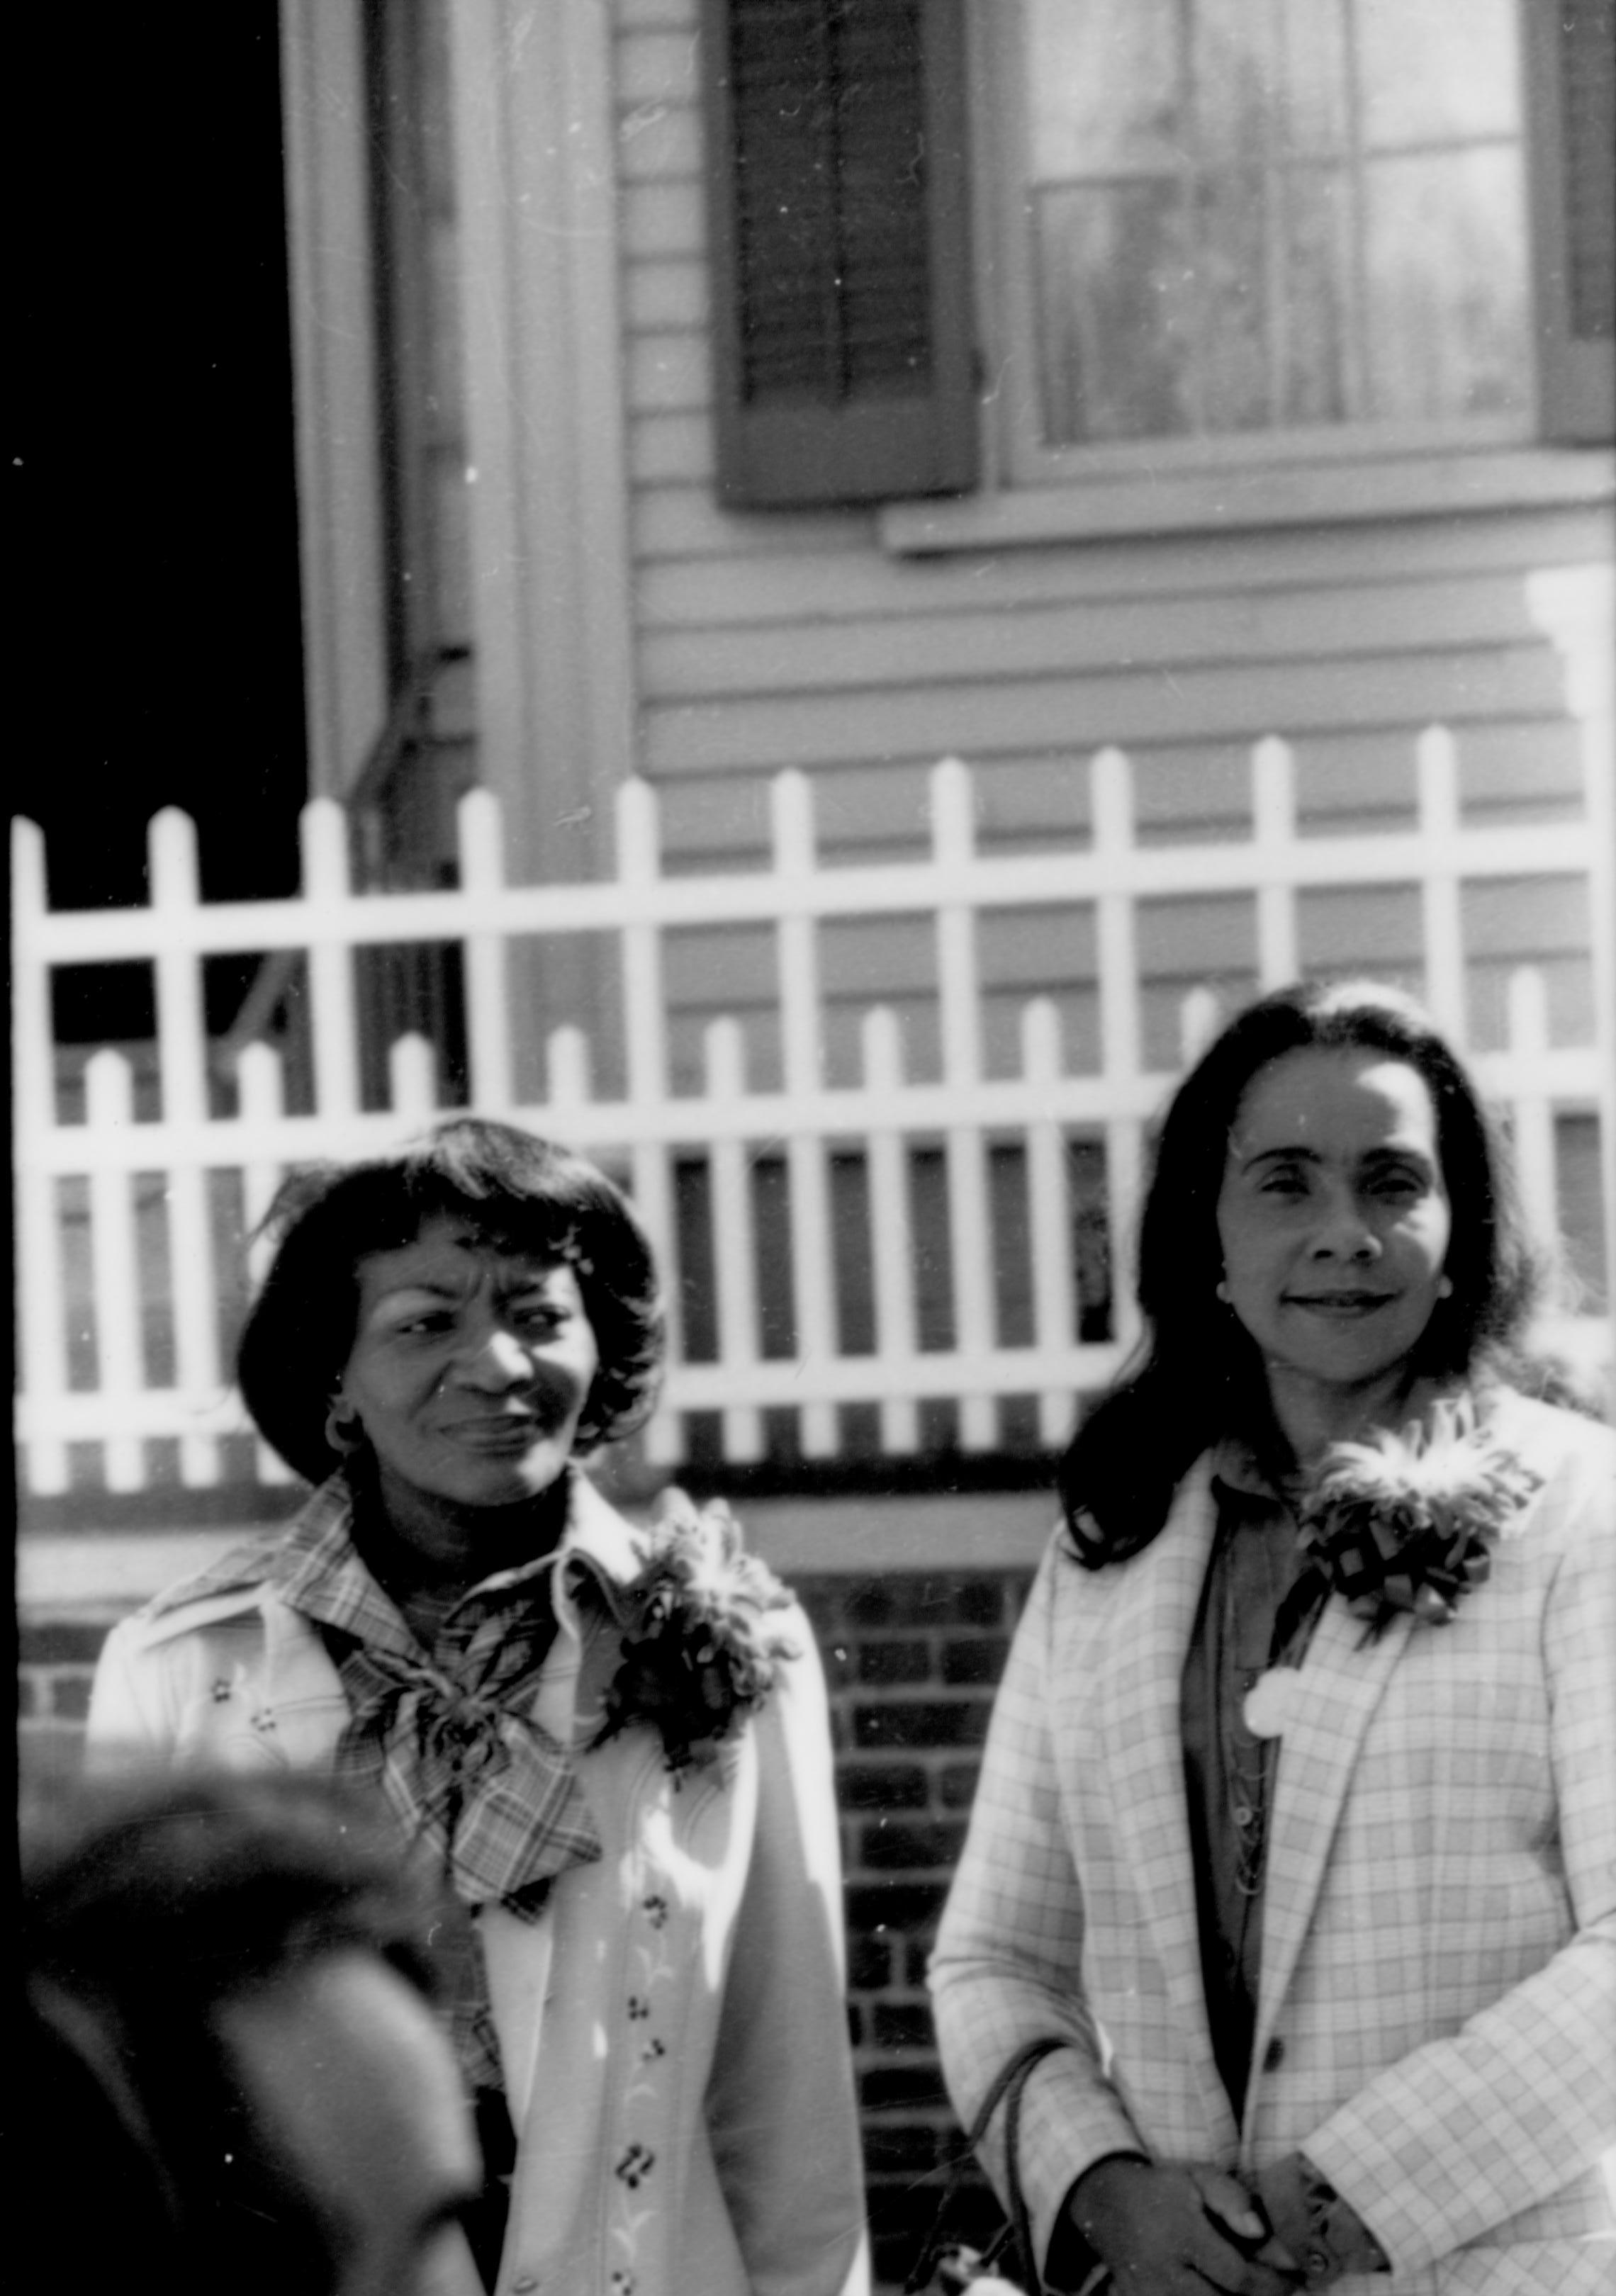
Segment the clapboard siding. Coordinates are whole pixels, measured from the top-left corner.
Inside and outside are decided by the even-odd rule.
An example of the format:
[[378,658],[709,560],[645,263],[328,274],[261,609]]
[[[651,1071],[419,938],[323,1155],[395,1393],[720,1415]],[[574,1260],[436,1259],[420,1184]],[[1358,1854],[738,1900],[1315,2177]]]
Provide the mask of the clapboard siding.
[[[1460,817],[1466,824],[1498,826],[1579,818],[1582,768],[1576,728],[1569,723],[1496,721],[1469,728],[1458,762]],[[1325,836],[1375,833],[1413,827],[1416,810],[1415,761],[1404,728],[1318,734],[1298,758],[1297,798],[1301,833]],[[1239,840],[1251,835],[1250,757],[1245,745],[1192,741],[1172,748],[1144,746],[1134,750],[1136,832],[1140,843]],[[816,777],[818,849],[839,865],[915,857],[925,849],[929,824],[926,775],[922,767],[900,765],[876,773],[832,767]],[[1090,840],[1089,789],[1086,758],[1071,756],[1000,759],[979,791],[976,833],[984,852],[1046,849],[1054,840],[1080,850]],[[690,870],[766,866],[770,834],[763,781],[693,774],[661,783],[660,813],[678,867]]]
[[727,702],[686,701],[643,712],[643,758],[652,777],[688,769],[754,771],[853,761],[920,760],[954,753],[987,762],[1004,750],[1054,750],[1085,752],[1106,742],[1134,745],[1173,738],[1254,737],[1277,728],[1302,744],[1314,729],[1450,723],[1538,711],[1549,719],[1563,707],[1559,668],[1548,647],[1522,644],[1398,656],[1373,654],[1341,660],[1141,668],[1074,678],[1043,677],[908,685],[819,697],[783,693]]
[[1248,593],[1192,599],[1025,607],[869,622],[837,629],[833,648],[811,618],[743,632],[721,628],[645,634],[640,651],[643,695],[649,701],[855,689],[908,684],[1084,675],[1153,661],[1178,668],[1205,663],[1283,661],[1538,643],[1517,582],[1495,580]]
[[[715,499],[697,0],[616,0],[626,434],[630,480],[640,767],[659,783],[671,867],[757,866],[769,847],[762,776],[790,764],[815,773],[819,846],[839,862],[912,858],[927,838],[926,769],[951,751],[980,767],[978,836],[989,850],[1088,839],[1087,758],[1113,742],[1133,757],[1141,840],[1249,836],[1250,744],[1274,731],[1295,745],[1303,830],[1325,836],[1407,826],[1415,817],[1413,736],[1436,720],[1460,733],[1460,802],[1467,818],[1501,823],[1577,816],[1582,765],[1560,660],[1529,613],[1525,578],[1535,569],[1608,560],[1605,513],[1566,507],[1332,529],[1114,539],[906,560],[885,553],[865,511],[726,513]],[[1325,901],[1308,907],[1304,947],[1319,961],[1411,962],[1410,926],[1387,912],[1365,933]],[[841,956],[866,995],[876,981],[914,1018],[926,998],[908,942],[866,934]],[[723,997],[748,1008],[747,957],[733,940],[707,947],[681,1000],[693,1017]],[[1230,912],[1222,956],[1178,914],[1163,921],[1175,969],[1186,949],[1236,982],[1255,960]],[[1490,922],[1474,950],[1481,972],[1531,951],[1574,970],[1541,902],[1525,906],[1516,948],[1494,955]],[[1036,936],[995,955],[989,991],[1029,987]],[[1083,1025],[1085,967],[1040,957],[1072,1026]],[[749,1057],[774,1054],[749,1031]]]
[[1303,586],[1382,586],[1392,572],[1401,583],[1497,573],[1521,578],[1534,567],[1609,562],[1609,518],[1558,508],[1553,512],[1469,520],[1460,542],[1440,523],[1411,522],[1392,541],[1374,527],[1181,538],[1169,549],[1145,540],[1107,541],[1079,548],[967,553],[904,562],[853,544],[836,557],[804,556],[796,543],[802,513],[743,521],[752,542],[773,540],[777,559],[772,566],[750,543],[742,562],[642,563],[637,602],[644,628],[734,626],[801,619],[851,620],[978,609],[986,594],[1005,608],[1136,597],[1173,600]]

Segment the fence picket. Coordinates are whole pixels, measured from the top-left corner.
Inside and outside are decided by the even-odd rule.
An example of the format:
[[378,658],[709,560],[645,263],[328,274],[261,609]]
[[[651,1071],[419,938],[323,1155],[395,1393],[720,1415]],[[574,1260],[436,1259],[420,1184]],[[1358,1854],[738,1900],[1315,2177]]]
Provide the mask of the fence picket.
[[414,1128],[430,1124],[437,1113],[436,1059],[432,1045],[420,1033],[409,1032],[395,1041],[389,1050],[389,1083],[390,1105],[395,1115]]
[[876,1007],[865,1014],[860,1033],[864,1075],[868,1090],[892,1111],[889,1119],[871,1127],[867,1141],[870,1233],[877,1359],[886,1380],[872,1382],[880,1396],[882,1447],[895,1456],[914,1453],[919,1447],[919,1415],[906,1381],[917,1356],[913,1235],[906,1146],[900,1125],[905,1062],[898,1017],[889,1007]]
[[[268,1045],[258,1043],[244,1047],[237,1061],[237,1083],[242,1116],[250,1128],[266,1136],[281,1118],[284,1105],[283,1065],[279,1054]],[[244,1164],[242,1175],[242,1205],[249,1287],[255,1293],[266,1275],[274,1247],[272,1240],[259,1232],[282,1182],[281,1167],[258,1158]],[[257,1479],[267,1484],[283,1484],[292,1480],[290,1469],[266,1443],[255,1439],[254,1454]]]
[[1461,1051],[1469,1039],[1457,859],[1460,822],[1456,757],[1451,732],[1439,726],[1426,728],[1417,740],[1416,764],[1420,831],[1429,850],[1421,878],[1424,962],[1424,1000],[1440,1028]]
[[[103,1171],[93,1174],[90,1182],[91,1259],[99,1390],[115,1407],[135,1396],[143,1386],[132,1177],[125,1172]],[[104,1049],[93,1055],[86,1069],[86,1120],[92,1128],[110,1130],[134,1123],[134,1093],[130,1063],[123,1054]],[[144,1461],[139,1437],[110,1433],[104,1445],[106,1481],[111,1491],[127,1491],[143,1488]]]
[[[1071,1217],[1065,1136],[1059,1124],[1040,1119],[1027,1127],[1027,1169],[1035,1342],[1041,1350],[1066,1352],[1076,1341]],[[1037,999],[1022,1009],[1021,1033],[1022,1071],[1030,1086],[1051,1086],[1058,1079],[1062,1064],[1059,1010],[1050,999]],[[1068,1389],[1042,1390],[1038,1404],[1040,1441],[1048,1448],[1062,1443],[1070,1432],[1073,1398]]]
[[[1095,844],[1115,879],[1115,890],[1101,895],[1096,905],[1099,950],[1102,1070],[1109,1098],[1128,1105],[1142,1065],[1134,899],[1128,887],[1128,865],[1135,849],[1132,791],[1127,759],[1120,750],[1108,747],[1093,759],[1091,785]],[[1118,1116],[1105,1125],[1108,1224],[1120,1276],[1112,1281],[1116,1337],[1129,1347],[1138,1333],[1138,1317],[1131,1284],[1120,1278],[1122,1241],[1131,1238],[1140,1197],[1143,1175],[1143,1131],[1136,1116]]]
[[[824,1141],[799,1129],[788,1140],[789,1210],[797,1351],[805,1365],[826,1365],[835,1355],[832,1234]],[[776,930],[783,1076],[786,1093],[805,1099],[819,1092],[822,1078],[823,1011],[820,988],[816,919],[791,907],[782,914]],[[811,784],[800,772],[777,775],[772,792],[774,866],[783,885],[811,880],[816,865]],[[837,1446],[836,1410],[828,1400],[809,1400],[800,1413],[801,1449],[808,1458],[833,1457]]]
[[[945,1085],[952,1094],[969,1093],[982,1074],[981,1007],[976,940],[976,912],[968,890],[968,873],[974,856],[973,793],[968,771],[960,760],[951,758],[936,766],[931,777],[934,855],[945,888],[938,906],[939,1021]],[[952,1124],[945,1135],[955,1349],[965,1358],[985,1357],[993,1347],[992,1237],[983,1135],[977,1125]],[[959,1399],[961,1446],[967,1453],[992,1450],[998,1432],[996,1397],[969,1390]]]
[[[499,932],[472,930],[465,937],[466,1004],[471,1104],[487,1116],[504,1116],[514,1105],[513,1046],[506,940]],[[500,801],[492,791],[477,788],[462,797],[456,812],[460,881],[472,914],[487,910],[504,885]]]
[[[336,1118],[357,1110],[359,1066],[352,946],[339,932],[312,931],[308,949],[309,988],[316,1109],[322,1116]],[[305,894],[312,923],[332,915],[346,899],[349,889],[346,823],[340,809],[333,801],[319,798],[304,808],[300,827]]]
[[[174,1326],[176,1386],[190,1395],[206,1396],[222,1386],[217,1331],[217,1292],[205,1172],[199,1160],[174,1164],[167,1188],[167,1238]],[[194,951],[175,947],[160,951],[155,965],[160,1090],[165,1119],[201,1127],[208,1114],[207,1042],[201,958]],[[163,915],[194,908],[200,898],[196,835],[191,820],[175,808],[166,808],[149,825],[149,863],[152,908]],[[180,1480],[188,1487],[209,1487],[219,1480],[220,1458],[216,1438],[190,1431],[180,1436]]]
[[[1552,1237],[1558,1233],[1558,1193],[1553,1110],[1547,1094],[1523,1082],[1512,1097],[1512,1132],[1513,1158],[1522,1203],[1529,1226],[1538,1235]],[[1510,976],[1507,995],[1508,1049],[1529,1071],[1550,1046],[1546,983],[1535,968],[1517,968]]]
[[1295,844],[1296,820],[1294,758],[1289,745],[1274,736],[1257,742],[1252,752],[1252,813],[1257,884],[1258,978],[1262,990],[1276,989],[1297,978],[1300,972],[1295,886],[1288,878],[1286,862]]
[[[808,1459],[835,1455],[845,1406],[875,1402],[887,1453],[919,1447],[924,1404],[952,1402],[964,1449],[993,1448],[1004,1398],[1036,1395],[1041,1441],[1063,1440],[1076,1392],[1108,1376],[1138,1330],[1121,1262],[1136,1217],[1146,1133],[1174,1078],[1147,1054],[1137,937],[1138,902],[1244,893],[1255,905],[1258,974],[1267,983],[1297,972],[1297,902],[1304,889],[1420,885],[1428,996],[1461,1038],[1466,1004],[1460,893],[1467,882],[1537,875],[1606,882],[1589,829],[1608,817],[1608,792],[1594,775],[1585,823],[1465,824],[1452,736],[1434,727],[1420,738],[1417,829],[1325,838],[1298,833],[1295,758],[1276,737],[1251,750],[1251,835],[1243,844],[1138,841],[1132,767],[1114,748],[1092,758],[1092,849],[990,856],[976,850],[972,774],[956,758],[933,770],[930,855],[888,867],[820,864],[809,778],[790,773],[774,783],[771,867],[701,878],[663,872],[655,791],[631,782],[619,793],[617,877],[593,885],[507,885],[496,800],[473,791],[459,808],[460,887],[452,892],[351,895],[343,815],[325,800],[305,809],[303,895],[256,904],[200,901],[192,825],[170,813],[152,824],[152,906],[80,914],[48,910],[38,832],[13,829],[16,1191],[23,1381],[17,1423],[32,1491],[68,1489],[70,1443],[100,1444],[112,1488],[138,1488],[176,1441],[184,1482],[215,1480],[236,1416],[222,1397],[221,1313],[210,1174],[236,1175],[250,1231],[291,1164],[383,1152],[434,1115],[442,1042],[366,1043],[372,1075],[384,1051],[390,1105],[363,1108],[356,950],[461,943],[472,1105],[576,1144],[626,1177],[667,1280],[670,1359],[664,1399],[644,1436],[648,1459],[671,1466],[684,1455],[688,1412],[716,1411],[729,1459],[763,1456],[766,1410],[792,1409]],[[1483,1086],[1512,1111],[1529,1211],[1546,1229],[1557,1211],[1556,1124],[1561,1113],[1596,1114],[1608,1161],[1613,1000],[1595,983],[1595,1043],[1551,1044],[1540,977],[1511,981],[1509,1042],[1476,1060]],[[1056,1006],[1039,997],[1022,1010],[1020,1066],[989,1076],[984,1049],[983,914],[1093,904],[1096,919],[1099,1070],[1066,1073]],[[862,1015],[857,1081],[825,1083],[821,921],[931,919],[942,1073],[911,1080],[897,1015],[882,1004]],[[777,1086],[750,1088],[738,1021],[706,1018],[704,1080],[690,1096],[670,1091],[668,931],[746,922],[773,929],[782,1072]],[[53,964],[147,962],[157,978],[159,1112],[135,1122],[129,1062],[104,1051],[85,1070],[88,1122],[60,1122],[50,1004]],[[262,949],[294,971],[307,951],[315,1105],[308,1113],[304,1046],[289,1039],[295,1075],[265,1042],[239,1051],[234,1113],[210,1105],[201,968],[209,955]],[[516,936],[613,932],[619,939],[622,1009],[554,1029],[545,1051],[543,1098],[526,1104],[508,947]],[[706,1166],[715,1213],[716,1363],[685,1360],[675,1178],[679,1159]],[[1103,1219],[1113,1266],[1112,1338],[1084,1342],[1077,1310],[1072,1143],[1103,1144]],[[1001,1142],[1024,1157],[1032,1332],[1013,1346],[999,1332],[992,1154]],[[782,1265],[759,1269],[753,1160],[764,1143],[785,1158],[789,1211]],[[922,1333],[919,1257],[947,1246],[953,1330]],[[1220,1021],[1218,991],[1209,984],[1181,997],[1176,1054],[1193,1061]],[[832,1153],[851,1156],[847,1201],[868,1204],[868,1239],[837,1234]],[[796,1328],[792,1359],[765,1358],[762,1308],[790,1293]],[[88,1195],[87,1264],[69,1256],[66,1201]],[[173,1377],[146,1360],[142,1317],[160,1333],[172,1308]],[[866,1260],[873,1357],[839,1352],[861,1314]],[[155,1174],[168,1228],[165,1250],[144,1253]],[[261,1279],[265,1246],[249,1242],[223,1290]],[[94,1332],[97,1387],[68,1344],[79,1327]],[[623,1096],[596,1100],[594,1070],[616,1076],[620,1020]],[[1585,1317],[1571,1351],[1595,1360],[1609,1341]],[[936,1197],[920,1159],[942,1144],[944,1192]],[[289,1472],[258,1446],[259,1479],[283,1482]],[[837,1253],[857,1281],[839,1303]],[[259,999],[250,1027],[274,1023],[274,1004]]]
[[[725,1375],[737,1374],[742,1386],[759,1361],[756,1245],[750,1151],[739,1139],[714,1143],[711,1158],[712,1234],[721,1363]],[[708,1090],[711,1097],[745,1100],[744,1040],[739,1024],[730,1018],[711,1022],[704,1037]],[[761,1413],[751,1405],[734,1405],[724,1410],[725,1455],[740,1462],[756,1461],[765,1456]]]

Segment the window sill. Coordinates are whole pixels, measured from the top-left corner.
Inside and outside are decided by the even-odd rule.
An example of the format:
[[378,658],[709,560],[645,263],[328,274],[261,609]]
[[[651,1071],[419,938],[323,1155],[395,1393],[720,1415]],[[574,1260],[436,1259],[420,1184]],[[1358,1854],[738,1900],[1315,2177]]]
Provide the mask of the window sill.
[[879,539],[890,555],[906,556],[1056,544],[1478,514],[1500,511],[1590,505],[1616,499],[1616,455],[1607,449],[1532,447],[1287,466],[1256,464],[1210,472],[1095,479],[1056,488],[1014,489],[956,500],[891,503],[879,512]]

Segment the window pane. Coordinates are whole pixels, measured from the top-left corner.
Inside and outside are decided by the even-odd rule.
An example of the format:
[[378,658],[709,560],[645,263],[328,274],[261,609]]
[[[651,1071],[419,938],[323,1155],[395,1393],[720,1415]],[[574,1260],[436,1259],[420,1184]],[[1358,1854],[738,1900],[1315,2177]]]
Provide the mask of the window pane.
[[1031,176],[1039,184],[1141,172],[1176,172],[1186,150],[1178,0],[1027,0]]
[[1276,258],[1279,283],[1273,313],[1276,384],[1271,419],[1280,426],[1341,422],[1356,411],[1362,394],[1354,385],[1351,311],[1352,183],[1343,168],[1292,168],[1284,171],[1275,219]]
[[1398,148],[1434,140],[1514,135],[1520,116],[1519,62],[1513,0],[1354,0],[1364,140],[1370,150]]
[[1366,187],[1366,250],[1369,306],[1367,330],[1373,414],[1386,420],[1521,410],[1530,403],[1523,204],[1517,152],[1484,150],[1379,161],[1369,170]]
[[1148,182],[1107,188],[1051,189],[1041,196],[1035,215],[1035,266],[1041,326],[1040,357],[1045,440],[1055,446],[1087,440],[1172,435],[1193,429],[1189,380],[1194,321],[1188,232],[1177,182]]
[[1044,439],[1047,446],[1372,421],[1433,420],[1527,411],[1530,359],[1514,0],[1024,0],[1026,90],[1032,161],[1027,200]]

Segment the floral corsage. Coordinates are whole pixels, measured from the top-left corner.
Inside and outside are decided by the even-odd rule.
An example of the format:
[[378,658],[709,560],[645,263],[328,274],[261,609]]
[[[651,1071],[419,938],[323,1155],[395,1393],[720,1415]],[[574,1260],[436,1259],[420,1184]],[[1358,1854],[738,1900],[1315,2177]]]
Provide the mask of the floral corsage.
[[1300,1507],[1299,1529],[1304,1548],[1351,1611],[1368,1622],[1367,1641],[1376,1640],[1399,1611],[1436,1626],[1450,1622],[1461,1600],[1489,1576],[1491,1543],[1518,1532],[1522,1510],[1542,1480],[1491,1436],[1469,1395],[1436,1401],[1427,1422],[1411,1421],[1399,1432],[1381,1431],[1367,1440],[1337,1443],[1327,1451],[1317,1480]]
[[669,1770],[676,1773],[706,1759],[746,1714],[762,1703],[777,1683],[782,1664],[797,1654],[791,1641],[769,1628],[769,1613],[788,1606],[792,1599],[766,1564],[744,1549],[739,1527],[723,1501],[699,1508],[677,1491],[668,1494],[663,1513],[649,1531],[647,1557],[636,1577],[614,1590],[613,1609],[621,1640],[621,1661],[605,1693],[603,1718],[594,1743],[602,1744],[637,1722],[659,1730]]

